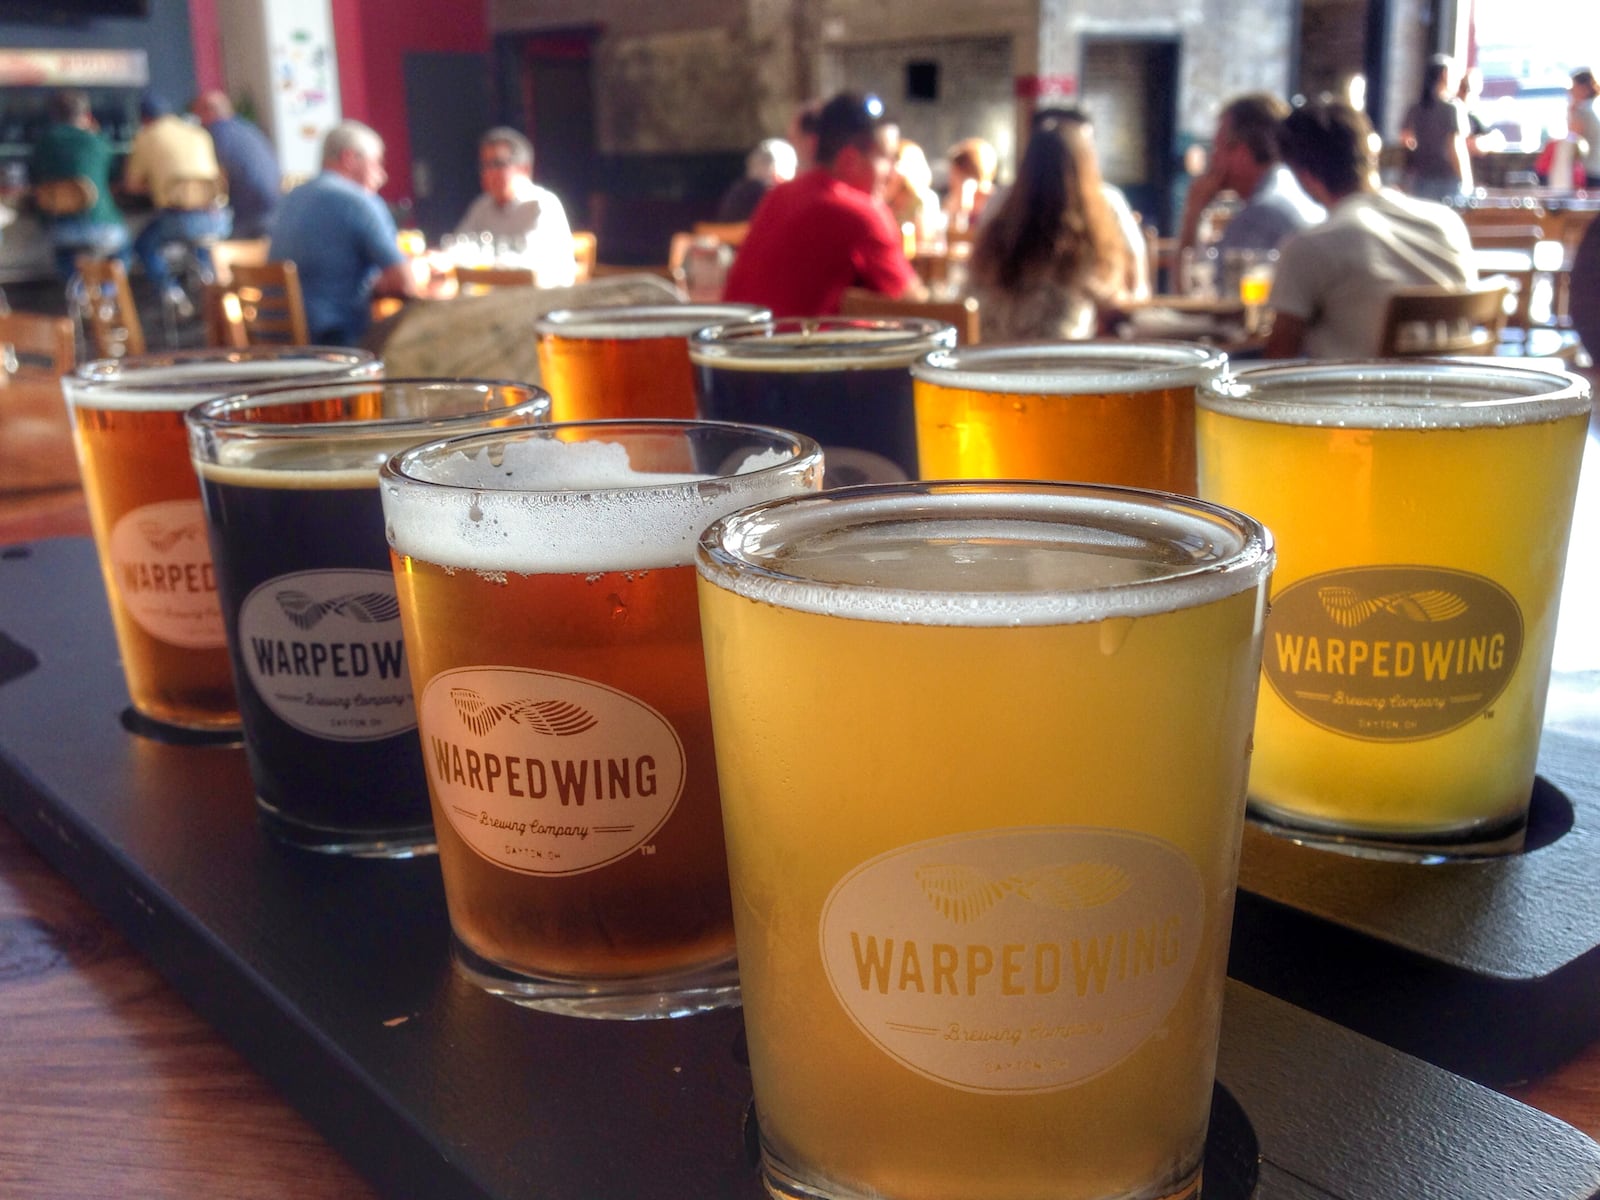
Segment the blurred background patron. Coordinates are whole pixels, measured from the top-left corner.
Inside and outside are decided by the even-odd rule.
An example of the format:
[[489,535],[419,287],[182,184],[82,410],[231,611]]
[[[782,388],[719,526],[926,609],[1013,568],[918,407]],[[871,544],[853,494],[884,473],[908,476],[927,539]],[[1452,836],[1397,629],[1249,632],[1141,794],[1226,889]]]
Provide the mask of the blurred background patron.
[[193,111],[211,136],[217,161],[226,179],[228,197],[233,216],[232,236],[241,239],[253,239],[268,236],[282,193],[281,170],[271,142],[259,127],[236,114],[232,103],[224,92],[213,90],[202,93],[193,103]]

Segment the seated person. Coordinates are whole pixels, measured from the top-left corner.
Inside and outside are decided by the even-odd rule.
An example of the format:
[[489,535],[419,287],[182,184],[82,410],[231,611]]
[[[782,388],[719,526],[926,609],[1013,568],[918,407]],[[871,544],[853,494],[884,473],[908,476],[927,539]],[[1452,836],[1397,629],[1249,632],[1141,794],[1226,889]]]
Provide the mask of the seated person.
[[887,119],[878,98],[843,92],[824,105],[817,120],[817,165],[793,180],[773,187],[755,214],[729,274],[724,296],[728,302],[757,304],[770,308],[776,318],[837,314],[846,288],[865,287],[891,297],[922,298],[926,293],[905,255],[902,236],[882,198],[898,144],[898,128]]
[[749,220],[762,199],[774,185],[792,179],[796,174],[797,157],[793,146],[782,138],[767,138],[757,145],[746,158],[746,175],[729,187],[719,202],[716,220],[725,223],[741,223]]
[[1282,246],[1269,303],[1276,315],[1265,351],[1267,357],[1373,358],[1380,349],[1388,300],[1396,288],[1419,285],[1466,287],[1476,282],[1470,237],[1461,217],[1444,205],[1407,196],[1381,185],[1377,167],[1380,143],[1366,116],[1346,103],[1321,100],[1294,110],[1281,126],[1283,157],[1305,191],[1328,211],[1327,220],[1290,237]]
[[97,192],[92,206],[82,213],[53,217],[45,214],[44,221],[54,250],[58,272],[65,280],[74,274],[76,257],[81,254],[120,258],[126,263],[129,257],[127,229],[112,197],[109,177],[113,160],[112,144],[96,130],[87,93],[76,88],[55,92],[47,102],[51,122],[33,148],[29,174],[34,185],[76,178],[86,179]]
[[509,127],[497,127],[482,135],[479,144],[480,177],[485,191],[469,207],[456,229],[457,234],[491,235],[492,239],[521,244],[520,258],[533,269],[537,285],[545,287],[564,287],[573,285],[576,272],[575,251],[567,217],[557,196],[532,182],[533,148],[526,137]]
[[283,197],[268,250],[270,260],[293,260],[297,265],[312,342],[327,345],[357,345],[370,324],[370,301],[376,296],[415,296],[421,293],[410,265],[399,249],[395,222],[376,192],[385,180],[383,141],[375,131],[358,122],[344,121],[329,131],[324,140],[321,173]]
[[193,111],[211,136],[219,165],[225,174],[233,222],[232,237],[242,239],[267,237],[282,195],[281,172],[272,144],[258,126],[236,115],[232,103],[224,93],[212,90],[201,94],[193,103]]
[[921,147],[916,142],[901,140],[885,198],[895,219],[903,227],[908,224],[913,226],[916,244],[921,247],[943,235],[943,220],[938,197],[932,188],[932,170]]
[[[211,136],[205,129],[174,114],[163,97],[147,91],[140,103],[141,127],[134,138],[124,167],[123,186],[128,193],[149,196],[156,212],[135,239],[132,247],[157,293],[187,312],[192,312],[192,302],[173,277],[163,252],[168,243],[183,242],[192,246],[197,260],[208,274],[213,269],[208,243],[226,236],[231,226],[230,213],[221,203],[224,187]],[[191,181],[207,184],[213,189],[210,201],[197,207],[179,193],[179,185]]]
[[964,139],[949,150],[947,157],[949,176],[944,208],[947,228],[952,237],[969,236],[976,228],[995,189],[995,179],[998,169],[998,154],[993,145],[981,138]]

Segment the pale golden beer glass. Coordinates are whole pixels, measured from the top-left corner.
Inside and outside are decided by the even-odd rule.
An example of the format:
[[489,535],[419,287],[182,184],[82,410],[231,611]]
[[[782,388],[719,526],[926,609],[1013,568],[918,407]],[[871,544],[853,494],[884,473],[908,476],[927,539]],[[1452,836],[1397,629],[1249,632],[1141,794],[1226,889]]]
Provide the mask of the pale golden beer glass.
[[1271,546],[1259,523],[1207,503],[1134,490],[1042,483],[929,483],[857,488],[757,506],[717,523],[700,542],[701,605],[749,1046],[767,1187],[778,1197],[988,1200],[1048,1196],[1087,1200],[1193,1196],[1207,1133]]
[[1194,409],[1196,387],[1221,373],[1227,358],[1215,350],[1183,343],[1107,341],[966,348],[935,353],[913,367],[918,454],[924,479],[1031,478],[1129,485],[1189,494],[1195,492]]
[[1419,361],[1255,367],[1202,389],[1198,422],[1200,486],[1205,497],[1252,512],[1274,531],[1279,551],[1250,786],[1251,813],[1270,829],[1355,852],[1421,859],[1511,852],[1522,845],[1542,724],[1564,561],[1590,407],[1588,386],[1575,376],[1476,362]]
[[710,422],[578,422],[429,444],[397,456],[384,469],[382,493],[457,965],[474,983],[522,1004],[582,1016],[621,1018],[675,1016],[739,1002],[729,895],[692,559],[697,536],[712,520],[753,502],[818,488],[822,457],[814,442],[782,431]]
[[551,393],[555,420],[668,418],[689,420],[696,415],[696,389],[687,341],[699,328],[768,318],[771,312],[758,306],[735,304],[686,304],[554,310],[537,323],[539,368],[544,386]]
[[239,719],[197,478],[190,461],[183,414],[197,403],[244,389],[306,379],[375,376],[382,366],[365,351],[307,347],[177,352],[91,362],[63,380],[89,512],[120,655],[138,729],[157,734],[169,728],[237,734]]

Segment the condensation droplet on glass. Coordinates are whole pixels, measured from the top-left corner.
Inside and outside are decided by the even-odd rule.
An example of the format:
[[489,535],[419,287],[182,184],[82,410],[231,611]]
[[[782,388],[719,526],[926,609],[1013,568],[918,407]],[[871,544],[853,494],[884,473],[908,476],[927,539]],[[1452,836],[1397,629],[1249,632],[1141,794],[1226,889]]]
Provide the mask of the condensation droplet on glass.
[[1099,637],[1099,650],[1104,655],[1110,656],[1120,651],[1135,623],[1134,618],[1128,617],[1109,618],[1100,624]]
[[607,598],[612,607],[611,612],[612,619],[616,621],[626,621],[628,613],[626,604],[618,594],[612,592]]
[[1028,407],[1026,402],[1019,400],[1014,400],[1012,404],[1013,411],[1017,413],[1026,413]]
[[469,520],[476,522],[482,521],[484,515],[477,495],[474,495],[468,513]]

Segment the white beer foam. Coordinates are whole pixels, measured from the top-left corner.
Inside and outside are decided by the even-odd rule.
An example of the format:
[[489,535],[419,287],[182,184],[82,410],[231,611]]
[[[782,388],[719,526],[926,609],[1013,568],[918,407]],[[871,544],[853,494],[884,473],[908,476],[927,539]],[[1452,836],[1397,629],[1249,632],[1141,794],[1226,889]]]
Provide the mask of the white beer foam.
[[200,402],[238,392],[251,391],[311,376],[336,376],[368,364],[327,359],[298,359],[234,362],[195,362],[136,368],[102,379],[73,374],[63,377],[63,387],[70,405],[77,407],[133,411],[187,410]]
[[702,328],[725,324],[741,323],[763,317],[768,310],[752,305],[681,305],[670,305],[560,310],[548,314],[535,325],[536,333],[574,339],[637,340],[675,338],[687,338]]
[[931,352],[953,343],[954,329],[945,325],[941,332],[924,335],[901,330],[845,329],[824,328],[813,333],[783,332],[770,336],[735,336],[721,341],[690,341],[690,360],[697,365],[716,369],[786,373],[810,373],[849,370],[907,368]]
[[1418,430],[1505,427],[1543,423],[1590,413],[1589,385],[1570,373],[1483,364],[1369,362],[1250,369],[1202,388],[1196,397],[1200,408],[1243,419],[1283,425],[1380,430]]
[[[816,614],[895,624],[984,627],[1074,624],[1153,615],[1210,603],[1255,587],[1273,562],[1270,537],[1252,523],[1242,528],[1205,512],[1200,502],[1181,501],[1185,508],[1158,508],[1102,494],[1069,499],[1038,493],[978,494],[921,495],[913,506],[889,496],[855,498],[844,505],[804,504],[789,507],[779,522],[761,513],[739,514],[709,533],[697,565],[706,579],[751,600]],[[753,564],[755,569],[736,570],[730,559]]]
[[1032,345],[980,348],[939,353],[913,365],[910,371],[915,379],[941,387],[989,393],[1039,395],[1083,395],[1127,393],[1196,386],[1215,375],[1225,364],[1225,356],[1203,347],[1156,343],[1082,343],[1070,345]]
[[746,506],[801,490],[798,473],[766,470],[791,460],[789,455],[773,450],[755,453],[718,476],[637,471],[630,465],[627,448],[620,443],[570,442],[534,437],[481,445],[424,462],[409,460],[406,478],[385,478],[381,487],[390,543],[399,554],[439,565],[482,571],[526,574],[638,570],[691,564],[698,536],[712,521]]

